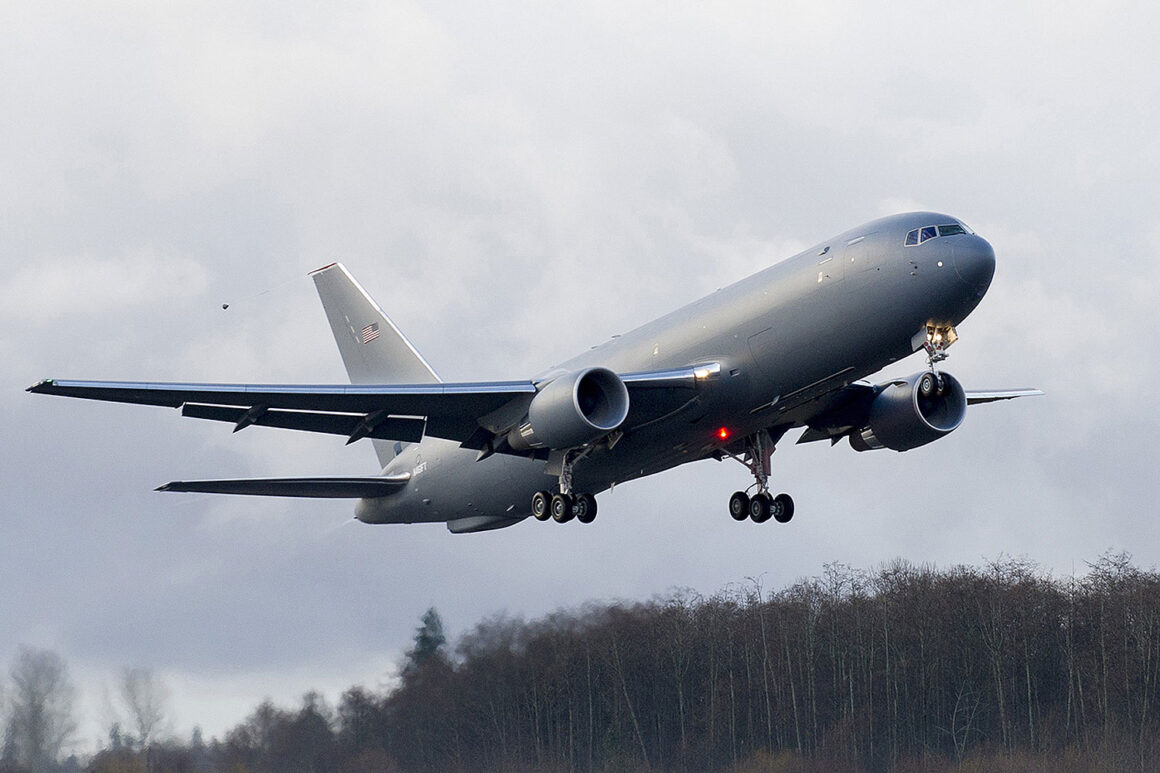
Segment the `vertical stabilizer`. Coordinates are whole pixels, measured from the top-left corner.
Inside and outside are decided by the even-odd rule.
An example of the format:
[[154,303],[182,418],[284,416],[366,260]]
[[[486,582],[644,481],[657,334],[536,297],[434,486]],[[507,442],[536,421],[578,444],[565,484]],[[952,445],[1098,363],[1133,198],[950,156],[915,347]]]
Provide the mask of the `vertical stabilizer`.
[[[406,384],[437,383],[441,380],[410,342],[341,263],[335,263],[311,273],[351,383],[357,384]],[[396,444],[390,441],[373,440],[380,461],[384,466],[394,457]]]

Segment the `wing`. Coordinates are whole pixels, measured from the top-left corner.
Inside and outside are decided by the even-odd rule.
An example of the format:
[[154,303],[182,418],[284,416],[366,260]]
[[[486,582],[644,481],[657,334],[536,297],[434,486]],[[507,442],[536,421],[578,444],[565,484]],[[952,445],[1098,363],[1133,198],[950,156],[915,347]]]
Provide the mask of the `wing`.
[[265,478],[186,481],[174,481],[158,487],[156,491],[231,494],[270,496],[321,498],[372,498],[385,496],[402,488],[410,478],[410,473],[389,476],[276,478]]
[[533,382],[449,383],[406,385],[273,385],[74,381],[49,379],[29,388],[30,392],[114,402],[182,407],[185,416],[235,422],[235,430],[252,425],[276,426],[308,431],[347,435],[352,441],[366,436],[397,440],[417,439],[423,435],[424,417],[426,434],[453,440],[465,440],[479,427],[478,418],[522,396],[531,397],[536,392]]
[[986,391],[966,391],[966,396],[968,405],[973,405],[1030,396],[1039,396],[1045,394],[1042,390],[1031,388],[1023,389],[996,390]]
[[[233,423],[236,431],[252,425],[277,427],[347,436],[348,443],[365,437],[415,442],[428,435],[468,444],[482,429],[494,432],[522,417],[538,388],[533,381],[519,381],[466,383],[312,385],[215,384],[87,381],[47,379],[29,388],[28,392],[95,400],[182,408],[183,415]],[[630,392],[630,413],[625,428],[650,423],[695,400],[697,382],[707,377],[703,366],[693,368],[625,374],[622,378]]]
[[[882,387],[860,380],[835,391],[818,401],[817,406],[807,415],[795,417],[799,423],[807,424],[807,430],[797,439],[799,444],[829,439],[834,444],[845,434],[864,425],[871,403]],[[1044,391],[1033,388],[965,391],[967,405],[975,405],[1032,396],[1042,396]]]

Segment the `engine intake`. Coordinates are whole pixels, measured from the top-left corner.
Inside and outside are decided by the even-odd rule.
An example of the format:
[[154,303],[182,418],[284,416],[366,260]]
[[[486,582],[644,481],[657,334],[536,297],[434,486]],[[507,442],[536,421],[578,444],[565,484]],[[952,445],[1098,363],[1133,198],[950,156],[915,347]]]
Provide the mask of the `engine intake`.
[[952,432],[962,423],[967,407],[966,395],[960,383],[946,372],[937,376],[929,372],[922,372],[882,386],[881,390],[871,403],[865,427],[850,434],[850,444],[855,450],[863,451],[887,448],[897,451],[905,451],[930,443]]
[[562,375],[542,387],[529,404],[527,416],[506,436],[513,449],[521,451],[542,448],[567,449],[595,440],[620,426],[627,416],[629,408],[628,390],[621,379],[611,370],[597,367]]

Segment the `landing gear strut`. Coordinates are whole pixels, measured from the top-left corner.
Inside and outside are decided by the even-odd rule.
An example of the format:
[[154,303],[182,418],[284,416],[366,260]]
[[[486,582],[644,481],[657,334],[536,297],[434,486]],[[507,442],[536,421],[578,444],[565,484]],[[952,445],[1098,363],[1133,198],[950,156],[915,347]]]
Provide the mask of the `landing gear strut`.
[[771,457],[777,440],[784,431],[775,438],[765,429],[745,438],[743,456],[738,456],[725,451],[726,455],[745,465],[754,476],[756,482],[744,491],[735,492],[729,499],[729,513],[734,520],[741,521],[748,518],[756,523],[763,523],[772,518],[781,524],[792,520],[795,508],[793,500],[788,494],[782,493],[772,497],[769,492],[768,483],[771,467]]

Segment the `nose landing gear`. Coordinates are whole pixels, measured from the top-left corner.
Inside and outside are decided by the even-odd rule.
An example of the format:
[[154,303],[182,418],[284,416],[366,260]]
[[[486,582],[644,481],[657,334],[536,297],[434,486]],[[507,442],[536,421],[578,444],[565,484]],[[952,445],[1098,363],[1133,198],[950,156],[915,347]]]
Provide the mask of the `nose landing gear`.
[[[771,518],[780,523],[787,523],[792,519],[795,509],[793,499],[786,493],[770,496],[768,485],[771,467],[771,458],[777,440],[765,429],[744,439],[743,457],[724,451],[725,455],[745,465],[754,476],[756,482],[744,491],[735,492],[729,499],[729,513],[734,520],[742,521],[748,518],[756,523],[764,523]],[[749,494],[756,489],[756,493]]]

